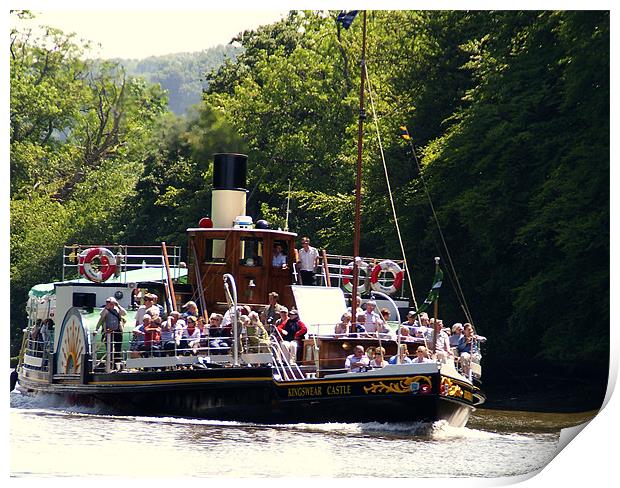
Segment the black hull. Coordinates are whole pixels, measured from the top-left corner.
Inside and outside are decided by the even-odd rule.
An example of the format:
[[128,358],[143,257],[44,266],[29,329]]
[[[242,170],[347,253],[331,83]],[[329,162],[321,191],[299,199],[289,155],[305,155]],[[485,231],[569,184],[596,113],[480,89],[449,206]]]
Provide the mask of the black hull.
[[290,382],[273,381],[271,368],[223,368],[217,369],[158,372],[122,373],[91,376],[86,382],[72,381],[46,383],[20,377],[20,389],[27,394],[58,394],[71,403],[90,405],[99,402],[122,414],[152,416],[168,416],[265,423],[297,423],[356,422],[428,422],[444,420],[454,426],[460,427],[465,425],[470,414],[483,399],[481,392],[470,385],[462,384],[461,396],[450,396],[440,393],[442,377],[438,374],[424,376],[430,386],[422,392],[412,393],[409,389],[410,377],[362,377],[355,375],[333,379],[327,378]]

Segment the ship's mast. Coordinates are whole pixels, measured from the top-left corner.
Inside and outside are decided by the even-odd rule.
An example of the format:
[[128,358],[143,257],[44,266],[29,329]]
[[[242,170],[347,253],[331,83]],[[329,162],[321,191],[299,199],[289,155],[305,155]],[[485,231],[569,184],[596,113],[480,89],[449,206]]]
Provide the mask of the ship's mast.
[[359,264],[361,229],[361,188],[362,166],[363,130],[363,124],[366,117],[364,105],[365,82],[366,70],[365,64],[366,50],[366,25],[367,13],[365,9],[363,12],[363,27],[362,50],[360,64],[361,68],[360,85],[360,105],[358,121],[358,141],[355,202],[355,215],[354,246],[353,283],[351,308],[352,318],[352,332],[356,332],[356,312],[358,304],[357,296],[357,292],[359,277]]

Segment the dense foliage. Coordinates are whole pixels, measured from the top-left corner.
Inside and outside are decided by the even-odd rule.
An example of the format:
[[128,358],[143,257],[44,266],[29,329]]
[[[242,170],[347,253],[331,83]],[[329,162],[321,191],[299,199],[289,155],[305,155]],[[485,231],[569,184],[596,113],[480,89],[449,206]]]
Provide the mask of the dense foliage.
[[[607,361],[609,316],[609,12],[551,12],[381,11],[369,13],[367,66],[372,92],[367,94],[363,171],[362,255],[399,256],[372,111],[376,111],[388,172],[419,300],[430,284],[435,254],[448,262],[425,196],[426,184],[478,331],[490,338],[489,358],[539,358],[558,362]],[[350,254],[360,73],[361,15],[347,31],[336,24],[334,12],[292,12],[287,19],[237,36],[243,53],[205,74],[209,84],[202,105],[182,119],[161,112],[165,99],[158,89],[124,76],[117,64],[104,65],[92,73],[69,38],[52,30],[45,45],[15,33],[11,71],[11,259],[12,305],[22,303],[28,286],[57,277],[52,268],[62,242],[94,239],[184,243],[183,230],[209,211],[211,154],[220,151],[245,151],[249,156],[250,213],[284,227],[289,181],[292,188],[289,227],[331,252]],[[464,320],[456,295],[446,285],[441,296],[442,315],[449,321]],[[418,170],[408,143],[397,136],[400,125],[408,125],[421,166]],[[588,341],[579,340],[585,319],[588,323]],[[95,135],[114,133],[112,145]],[[47,51],[50,41],[56,39],[56,50]]]

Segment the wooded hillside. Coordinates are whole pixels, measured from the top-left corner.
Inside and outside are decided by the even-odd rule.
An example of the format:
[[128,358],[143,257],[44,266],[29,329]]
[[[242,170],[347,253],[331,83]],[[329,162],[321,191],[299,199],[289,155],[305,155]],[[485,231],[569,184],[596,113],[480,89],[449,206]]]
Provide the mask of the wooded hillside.
[[208,86],[208,82],[205,78],[206,72],[220,67],[227,59],[234,61],[240,49],[230,45],[226,45],[207,49],[201,52],[189,53],[178,53],[161,56],[153,56],[143,59],[118,59],[112,60],[124,67],[129,76],[144,78],[147,82],[160,85],[166,92],[168,96],[168,105],[171,111],[177,115],[184,115],[190,107],[201,101],[203,92]]
[[[429,290],[435,255],[447,262],[422,184],[426,183],[478,332],[489,338],[488,359],[532,358],[567,364],[583,361],[607,363],[609,346],[609,11],[553,12],[369,11],[367,67],[388,170],[418,300]],[[23,324],[26,294],[31,285],[59,278],[61,245],[71,242],[185,243],[184,230],[209,213],[212,153],[233,150],[249,154],[249,214],[283,226],[289,179],[293,185],[290,229],[313,238],[313,244],[335,253],[352,253],[354,176],[358,109],[361,24],[359,17],[348,30],[335,24],[337,12],[317,13],[293,12],[283,21],[238,36],[244,52],[206,75],[210,85],[201,105],[183,119],[166,110],[166,97],[158,88],[128,76],[116,63],[106,63],[92,72],[74,39],[52,29],[44,40],[13,31],[11,38],[11,321],[14,338]],[[399,257],[399,252],[369,99],[365,135],[361,254]],[[445,323],[465,320],[447,279],[440,300]],[[421,175],[398,128],[406,124],[421,162]]]

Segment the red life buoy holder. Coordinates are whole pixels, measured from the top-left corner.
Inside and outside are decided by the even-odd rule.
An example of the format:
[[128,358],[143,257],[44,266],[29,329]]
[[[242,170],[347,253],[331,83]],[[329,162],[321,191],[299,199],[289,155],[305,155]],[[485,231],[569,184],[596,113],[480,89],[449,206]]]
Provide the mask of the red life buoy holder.
[[[386,294],[391,295],[397,292],[397,290],[401,288],[404,277],[404,273],[400,266],[392,261],[388,260],[384,260],[373,268],[370,280],[371,286],[373,290],[385,293]],[[379,277],[382,271],[390,272],[393,276],[393,281],[391,286],[384,286],[379,281]]]
[[[353,286],[351,281],[352,277],[354,263],[350,262],[343,270],[343,275],[342,284],[345,291],[351,293],[353,289]],[[359,270],[362,271],[363,270],[366,276],[365,276],[362,284],[358,285],[357,291],[359,295],[365,292],[367,288],[367,279],[369,268],[368,264],[362,260],[359,265]]]
[[[79,258],[79,264],[78,268],[80,274],[84,275],[87,279],[96,283],[100,283],[105,281],[115,274],[117,266],[116,256],[107,248],[98,247],[96,248],[89,248],[80,253]],[[98,258],[100,263],[97,270],[93,264],[93,259]]]

